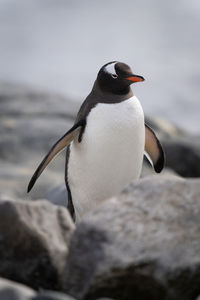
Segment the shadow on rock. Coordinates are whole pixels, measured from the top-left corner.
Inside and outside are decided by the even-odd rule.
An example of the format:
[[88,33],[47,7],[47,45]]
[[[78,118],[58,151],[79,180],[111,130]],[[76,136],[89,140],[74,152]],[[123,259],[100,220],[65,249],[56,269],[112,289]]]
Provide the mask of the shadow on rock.
[[4,199],[0,199],[0,237],[1,241],[0,246],[0,272],[1,276],[26,284],[35,289],[44,288],[59,289],[60,282],[60,278],[67,255],[69,241],[71,234],[74,229],[74,225],[68,213],[67,209],[53,205],[44,200],[33,202],[29,202],[21,200],[13,201]]
[[83,221],[78,224],[71,241],[67,263],[63,276],[63,290],[78,299],[91,300],[98,296],[109,297],[119,300],[141,299],[178,300],[193,300],[200,294],[200,220],[199,216],[200,210],[200,179],[185,180],[174,176],[164,177],[151,176],[135,182],[118,197],[107,201],[97,209],[86,216]]

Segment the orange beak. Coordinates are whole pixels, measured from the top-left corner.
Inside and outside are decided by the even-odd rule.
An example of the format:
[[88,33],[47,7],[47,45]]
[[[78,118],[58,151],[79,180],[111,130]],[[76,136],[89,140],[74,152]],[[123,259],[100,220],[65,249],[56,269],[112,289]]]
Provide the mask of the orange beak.
[[126,80],[128,80],[134,82],[141,82],[145,80],[142,76],[137,75],[133,75],[131,76],[126,78]]

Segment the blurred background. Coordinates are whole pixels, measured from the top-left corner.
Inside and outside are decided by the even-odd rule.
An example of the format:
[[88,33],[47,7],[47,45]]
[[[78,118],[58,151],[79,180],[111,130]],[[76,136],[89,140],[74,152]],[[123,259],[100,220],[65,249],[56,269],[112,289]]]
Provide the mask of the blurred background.
[[[78,108],[90,91],[98,71],[102,65],[110,61],[118,60],[129,64],[134,72],[145,77],[146,82],[133,85],[134,92],[140,100],[149,122],[157,133],[164,147],[167,158],[166,166],[183,177],[200,177],[200,171],[200,95],[200,0],[182,0],[170,1],[150,0],[146,1],[126,0],[121,1],[111,0],[94,1],[90,0],[79,1],[71,0],[0,0],[0,191],[15,197],[27,197],[26,189],[29,181],[38,164],[53,144],[72,126]],[[64,159],[64,151],[48,167],[39,179],[28,197],[36,199],[54,195],[51,189],[61,184],[64,191]],[[66,206],[66,194],[63,200]]]
[[[105,63],[112,60],[117,60],[128,63],[135,73],[143,75],[146,79],[145,84],[138,84],[134,86],[135,93],[142,103],[145,113],[152,116],[159,116],[164,117],[191,132],[199,134],[200,86],[200,41],[199,37],[200,23],[200,0],[186,0],[166,1],[152,0],[146,1],[126,0],[122,1],[110,0],[93,1],[89,0],[80,1],[66,0],[0,0],[0,81],[26,84],[66,95],[75,101],[81,103],[90,91],[98,70]],[[62,108],[67,110],[67,106]]]

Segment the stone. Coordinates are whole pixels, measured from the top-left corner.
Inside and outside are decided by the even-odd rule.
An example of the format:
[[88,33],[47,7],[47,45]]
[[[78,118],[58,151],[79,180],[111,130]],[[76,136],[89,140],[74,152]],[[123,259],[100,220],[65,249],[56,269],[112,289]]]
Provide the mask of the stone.
[[0,273],[3,277],[26,284],[35,289],[41,288],[52,289],[59,289],[60,281],[68,250],[69,241],[74,228],[74,224],[66,208],[53,205],[46,200],[31,201],[19,200],[13,200],[4,198],[0,200]]
[[195,145],[195,143],[188,138],[183,138],[178,138],[175,140],[164,141],[163,144],[165,150],[166,156],[166,166],[173,169],[176,173],[184,177],[200,177],[200,146]]
[[196,135],[189,134],[165,120],[161,119],[153,119],[147,118],[147,123],[154,129],[162,144],[166,155],[166,167],[170,168],[180,175],[184,177],[200,177],[200,137]]
[[65,97],[55,93],[46,92],[42,90],[28,86],[0,83],[0,166],[0,191],[20,198],[28,197],[34,199],[43,198],[47,190],[64,182],[64,176],[65,156],[64,152],[60,154],[41,176],[33,190],[28,196],[26,192],[28,183],[36,168],[42,159],[50,149],[53,144],[71,127],[74,121],[79,105],[77,101],[72,101],[69,97]]
[[107,200],[95,210],[91,212],[79,223],[72,237],[66,266],[63,273],[62,286],[64,291],[78,299],[91,300],[102,297],[108,297],[123,300],[157,299],[161,300],[194,300],[200,293],[200,213],[200,179],[185,179],[175,176],[150,176],[134,182],[118,197]]
[[13,282],[9,280],[2,278],[0,278],[0,299],[3,300],[32,300],[33,298],[36,294],[36,292],[31,289],[30,288],[18,283]]
[[146,118],[145,116],[145,121],[150,127],[154,129],[159,137],[162,141],[168,138],[175,138],[188,135],[185,131],[180,128],[167,120],[163,118],[157,117],[152,118],[148,116]]
[[70,128],[73,123],[78,107],[77,103],[70,100],[57,94],[50,93],[28,87],[9,84],[10,85],[0,84],[0,109],[1,115],[0,122],[1,126],[0,157],[15,162],[22,158],[23,160],[29,155],[28,150],[32,153],[35,151],[45,151],[49,150],[49,146],[53,143]]

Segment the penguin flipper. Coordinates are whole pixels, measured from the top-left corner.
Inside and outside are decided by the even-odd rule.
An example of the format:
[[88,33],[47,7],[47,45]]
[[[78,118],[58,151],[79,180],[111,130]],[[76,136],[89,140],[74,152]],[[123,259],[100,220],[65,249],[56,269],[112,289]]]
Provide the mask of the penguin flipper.
[[[38,178],[46,167],[58,152],[60,152],[64,148],[69,145],[69,143],[73,140],[75,131],[81,128],[82,129],[81,132],[81,134],[85,126],[85,120],[83,120],[78,122],[72,127],[72,128],[55,143],[47,154],[42,161],[36,170],[31,179],[28,186],[27,192],[29,192],[31,190],[35,183]],[[80,140],[80,135],[79,137],[79,142]]]
[[164,166],[165,162],[165,156],[164,151],[161,144],[153,130],[146,124],[145,125],[145,152],[148,154],[145,154],[150,162],[152,161],[154,169],[156,173],[160,173],[162,170]]

